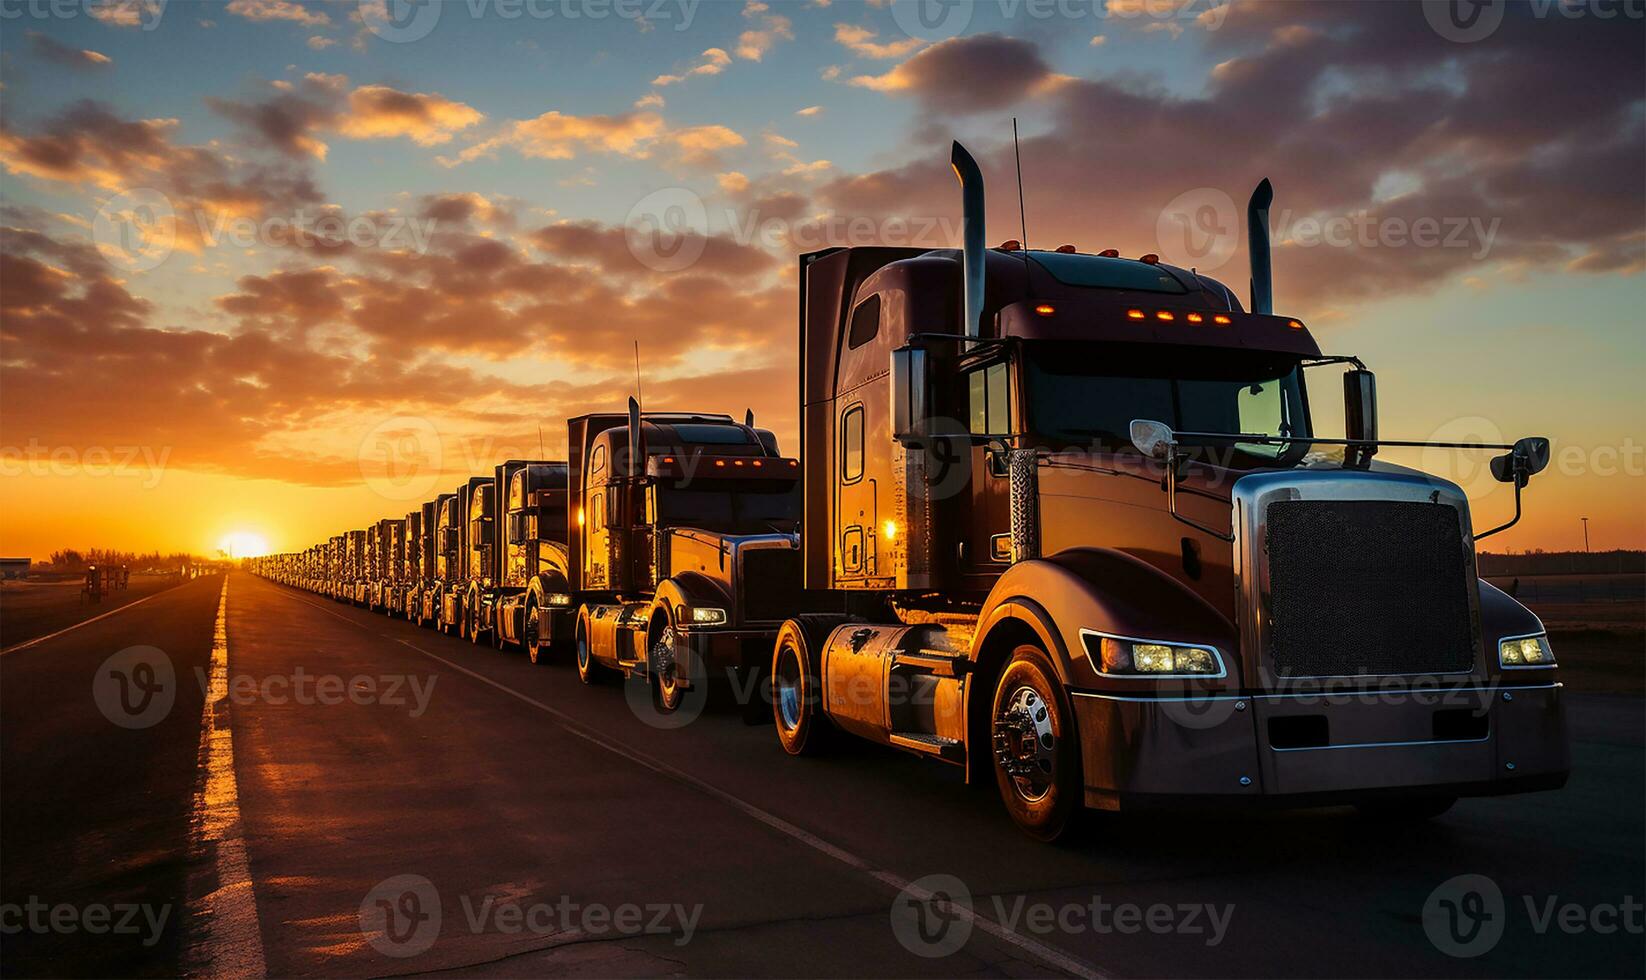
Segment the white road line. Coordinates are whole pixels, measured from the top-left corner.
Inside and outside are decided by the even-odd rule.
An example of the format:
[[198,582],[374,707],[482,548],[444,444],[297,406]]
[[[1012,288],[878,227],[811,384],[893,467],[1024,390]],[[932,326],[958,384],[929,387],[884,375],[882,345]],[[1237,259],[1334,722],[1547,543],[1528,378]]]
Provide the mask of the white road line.
[[130,602],[86,620],[81,621],[49,634],[0,649],[0,655],[10,654],[36,645],[134,607],[169,592],[170,587],[161,591]]
[[212,977],[264,977],[267,971],[239,806],[231,727],[228,716],[228,646],[227,627],[228,581],[226,575],[218,609],[211,660],[209,688],[203,709],[199,754],[200,772],[191,821],[194,853],[213,852],[216,876],[215,891],[191,897],[191,914],[206,923],[203,974]]
[[[925,889],[914,887],[912,882],[888,870],[877,868],[870,862],[762,808],[649,755],[615,741],[545,703],[400,638],[400,644],[547,713],[566,732],[654,772],[684,784],[726,804],[777,831],[876,880],[887,887],[925,903],[935,897]],[[1031,938],[1019,934],[972,909],[949,906],[977,929],[1073,976],[1100,978],[1111,976],[1090,963]],[[293,595],[296,599],[363,630],[374,632],[371,628],[312,601]]]

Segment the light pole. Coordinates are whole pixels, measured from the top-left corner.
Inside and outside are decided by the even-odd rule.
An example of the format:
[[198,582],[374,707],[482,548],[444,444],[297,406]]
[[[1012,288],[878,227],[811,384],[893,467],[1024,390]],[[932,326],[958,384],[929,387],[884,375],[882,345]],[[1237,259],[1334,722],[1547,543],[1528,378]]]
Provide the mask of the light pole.
[[1588,527],[1589,518],[1585,516],[1580,518],[1583,525],[1585,548],[1585,552],[1589,554],[1590,550]]

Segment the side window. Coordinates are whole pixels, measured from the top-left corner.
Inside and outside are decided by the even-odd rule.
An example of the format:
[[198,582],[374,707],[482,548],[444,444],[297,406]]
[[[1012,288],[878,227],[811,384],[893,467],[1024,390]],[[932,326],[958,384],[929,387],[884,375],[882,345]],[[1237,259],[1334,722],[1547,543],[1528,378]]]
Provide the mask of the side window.
[[605,463],[605,445],[597,445],[593,451],[590,461],[589,468],[590,474],[598,474],[603,471]]
[[588,505],[586,513],[586,520],[590,530],[598,530],[604,527],[604,518],[603,495],[599,493],[588,496]]
[[977,435],[1010,435],[1010,400],[1008,368],[1005,362],[998,362],[971,371],[967,376],[968,427],[970,432]]
[[853,313],[848,335],[848,349],[856,349],[872,341],[877,335],[880,323],[881,301],[878,293],[858,304]]
[[864,411],[862,405],[849,408],[842,418],[841,439],[842,480],[849,483],[862,478],[864,468]]

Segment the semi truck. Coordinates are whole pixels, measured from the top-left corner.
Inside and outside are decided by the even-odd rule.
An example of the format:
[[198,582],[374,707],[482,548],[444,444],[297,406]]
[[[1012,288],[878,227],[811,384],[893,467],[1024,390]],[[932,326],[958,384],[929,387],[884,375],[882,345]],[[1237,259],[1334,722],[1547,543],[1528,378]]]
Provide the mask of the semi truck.
[[403,523],[401,519],[386,518],[380,520],[369,529],[369,558],[367,607],[374,611],[388,612],[398,580],[399,551],[403,532]]
[[452,503],[456,497],[455,493],[438,494],[435,499],[423,505],[426,530],[424,543],[426,572],[418,594],[418,610],[415,620],[421,626],[441,629],[440,614],[446,581],[454,574],[455,540],[445,529],[450,526]]
[[396,585],[389,609],[390,615],[400,615],[409,620],[413,619],[414,596],[422,581],[422,522],[423,510],[410,511],[400,522],[400,537],[397,554],[398,564]]
[[[1355,357],[1325,355],[1301,320],[1273,314],[1266,180],[1248,205],[1252,290],[1250,312],[1222,282],[1143,256],[984,246],[982,173],[960,143],[951,152],[964,206],[963,249],[834,248],[799,258],[803,587],[845,600],[846,613],[787,618],[772,648],[770,693],[776,735],[789,754],[810,755],[844,733],[964,767],[968,780],[994,783],[1013,821],[1033,838],[1057,839],[1081,809],[1120,810],[1187,804],[1356,805],[1384,816],[1421,818],[1443,811],[1456,798],[1559,787],[1570,768],[1555,657],[1537,616],[1477,576],[1474,543],[1518,520],[1522,487],[1548,462],[1548,440],[1453,448],[1499,452],[1491,471],[1515,489],[1515,519],[1477,532],[1464,491],[1445,479],[1377,460],[1380,448],[1423,444],[1378,439],[1374,377]],[[1347,434],[1341,439],[1315,435],[1305,375],[1342,370]]]
[[366,550],[369,534],[367,529],[357,529],[346,532],[345,553],[344,583],[342,588],[343,600],[355,605],[364,605],[366,596],[367,564]]
[[457,487],[441,520],[442,533],[452,551],[440,584],[440,605],[439,628],[444,632],[458,635],[466,639],[470,637],[471,614],[467,604],[471,584],[484,576],[485,550],[489,545],[490,523],[489,490],[493,478],[489,476],[473,476]]
[[498,489],[502,521],[497,531],[498,545],[492,552],[492,587],[487,598],[491,640],[496,647],[513,646],[524,650],[533,663],[541,662],[555,646],[565,646],[569,636],[571,596],[567,589],[568,475],[565,461],[508,461],[495,467],[494,486]]
[[763,671],[778,624],[800,604],[798,460],[781,456],[773,433],[755,427],[751,414],[742,424],[723,414],[643,413],[633,398],[626,414],[591,414],[568,420],[569,483],[566,584],[544,586],[569,597],[568,603],[545,602],[554,620],[569,614],[578,673],[587,684],[608,673],[645,680],[661,712],[676,711],[694,688],[706,694],[709,680],[724,680],[745,691]]
[[343,591],[345,575],[347,534],[331,536],[326,547],[326,560],[324,572],[325,594],[336,601],[343,601],[344,597]]

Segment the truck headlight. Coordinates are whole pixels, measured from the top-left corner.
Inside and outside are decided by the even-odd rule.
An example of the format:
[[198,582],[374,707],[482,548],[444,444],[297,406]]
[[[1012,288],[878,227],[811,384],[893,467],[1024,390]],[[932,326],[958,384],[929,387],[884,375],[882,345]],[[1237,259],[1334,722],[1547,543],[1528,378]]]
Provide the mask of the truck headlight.
[[725,610],[721,608],[693,606],[691,610],[691,621],[698,625],[711,625],[724,624],[727,620],[727,615]]
[[1189,675],[1215,677],[1224,676],[1225,670],[1221,655],[1215,648],[1109,636],[1083,629],[1082,636],[1088,653],[1099,666],[1100,673],[1107,675],[1134,676],[1174,676]]
[[572,597],[569,594],[557,593],[545,594],[545,604],[552,606],[571,606]]
[[1551,667],[1557,665],[1546,635],[1540,634],[1532,637],[1520,637],[1501,640],[1499,646],[1501,667],[1509,668],[1538,667]]

